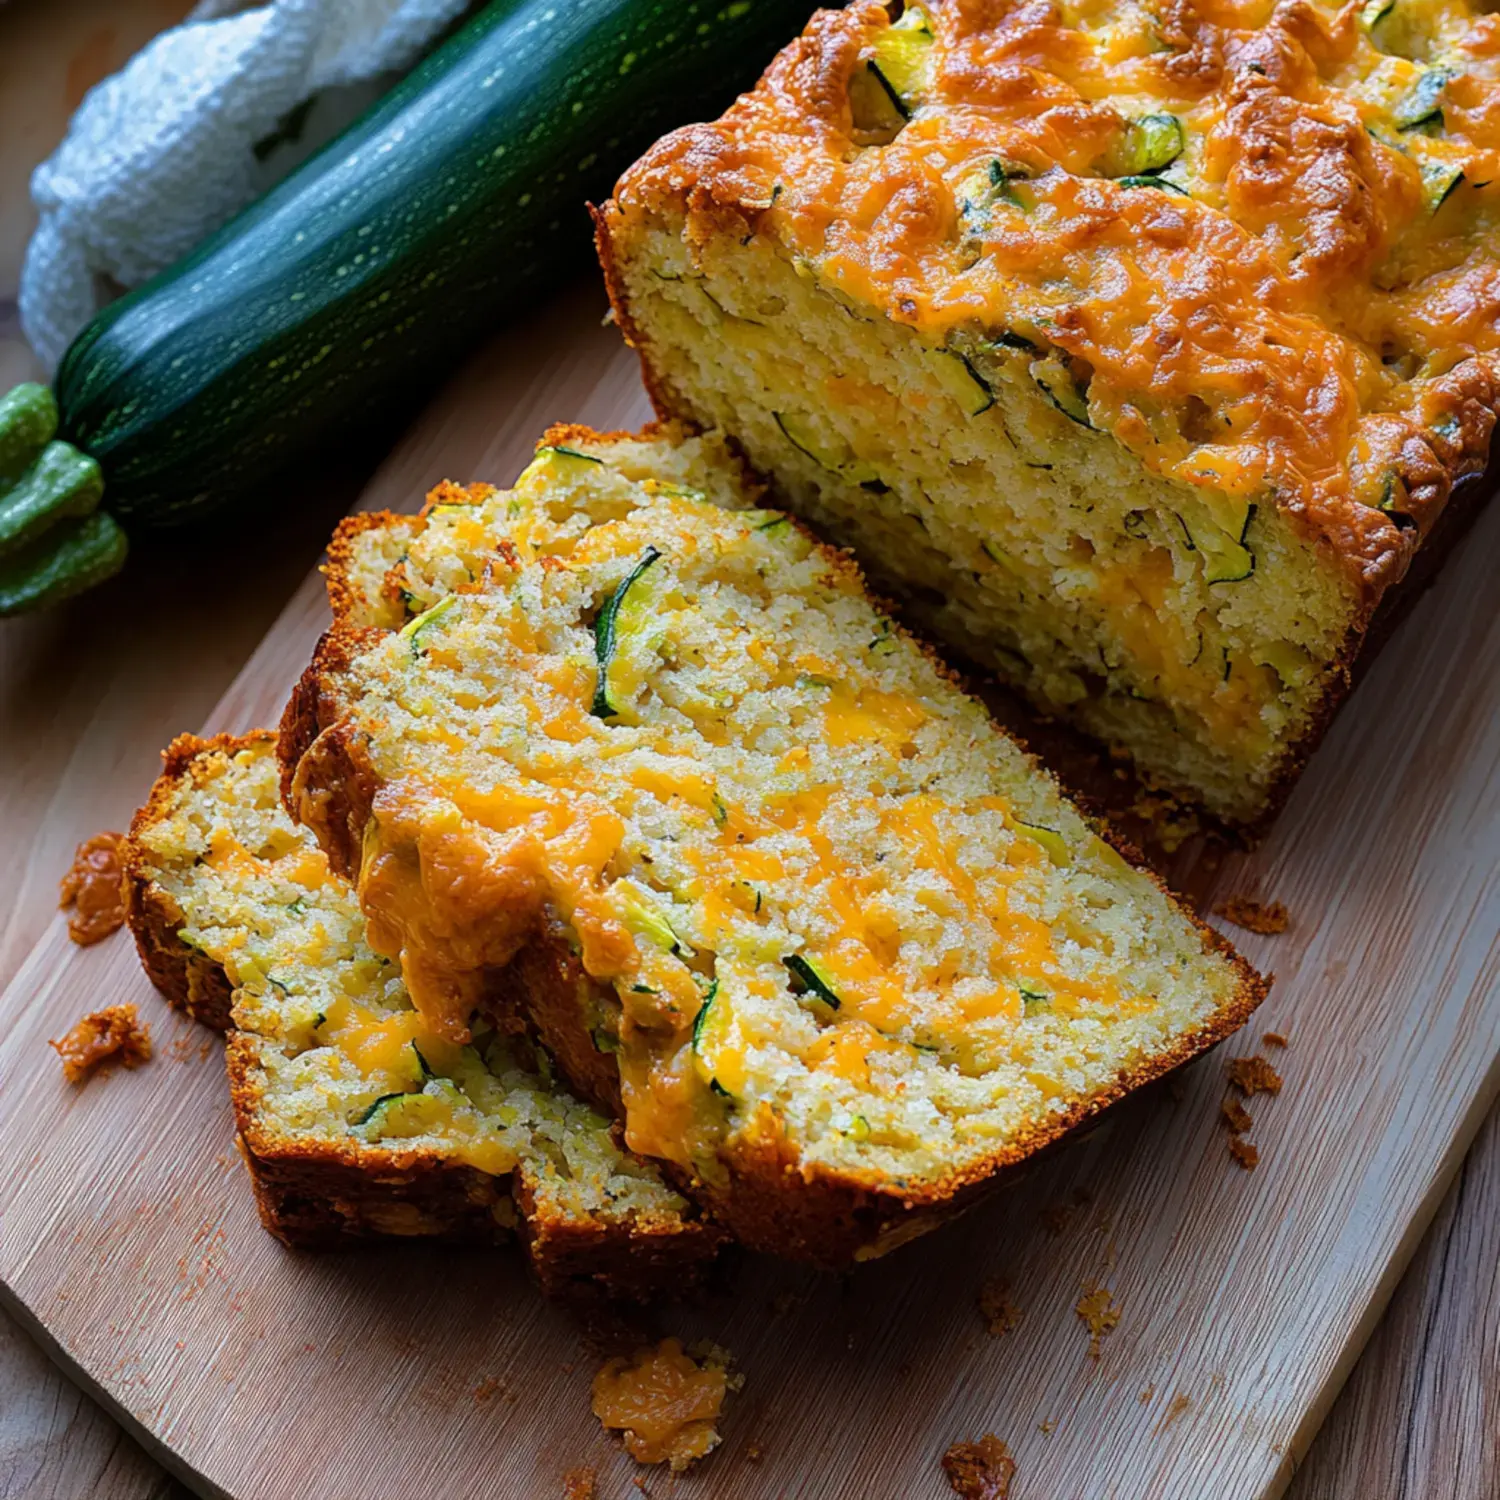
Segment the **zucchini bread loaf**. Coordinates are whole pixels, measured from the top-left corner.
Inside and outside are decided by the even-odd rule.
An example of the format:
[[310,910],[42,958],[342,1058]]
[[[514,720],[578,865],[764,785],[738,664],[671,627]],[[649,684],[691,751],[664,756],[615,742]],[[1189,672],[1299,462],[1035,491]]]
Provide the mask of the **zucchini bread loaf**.
[[168,750],[163,774],[133,827],[126,855],[130,922],[148,972],[170,1001],[228,1032],[228,1066],[237,1125],[265,1226],[290,1244],[319,1245],[362,1235],[438,1235],[486,1242],[519,1233],[544,1291],[566,1296],[595,1291],[634,1297],[682,1290],[711,1261],[723,1238],[647,1164],[617,1147],[608,1120],[576,1100],[552,1079],[549,1060],[526,1040],[480,1030],[461,1048],[434,1035],[411,1005],[395,967],[366,946],[357,900],[308,832],[292,825],[279,803],[274,734],[201,741],[185,735]]
[[281,739],[288,805],[357,884],[373,947],[399,960],[423,1022],[456,1048],[521,985],[526,1013],[574,1086],[624,1118],[627,1139],[752,1247],[833,1265],[876,1254],[928,1227],[1016,1161],[1236,1028],[1263,995],[1261,979],[1093,828],[971,698],[867,596],[855,565],[758,500],[720,438],[661,431],[635,438],[555,428],[512,490],[441,488],[419,521],[353,522],[334,546],[331,589],[339,615],[287,711]]
[[1009,3],[861,1],[822,13],[721,120],[670,134],[625,175],[595,224],[615,309],[661,412],[727,431],[798,513],[859,554],[873,578],[950,643],[1229,825],[1250,831],[1272,815],[1343,693],[1377,606],[1406,571],[1460,479],[1483,468],[1495,410],[1497,197],[1500,193],[1493,17],[1459,0],[1377,0],[1365,6]]

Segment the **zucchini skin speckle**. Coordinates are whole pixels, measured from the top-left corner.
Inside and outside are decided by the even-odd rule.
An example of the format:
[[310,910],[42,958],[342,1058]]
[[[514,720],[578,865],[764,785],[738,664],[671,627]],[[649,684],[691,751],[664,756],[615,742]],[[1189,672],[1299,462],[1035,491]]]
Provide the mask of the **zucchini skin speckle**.
[[805,5],[776,0],[729,6],[696,0],[495,0],[352,127],[181,262],[101,313],[66,354],[55,382],[65,437],[103,465],[109,509],[129,526],[180,524],[257,489],[273,474],[341,434],[370,429],[394,408],[409,406],[481,336],[588,259],[591,243],[584,202],[604,195],[620,170],[664,129],[727,104],[805,19]]

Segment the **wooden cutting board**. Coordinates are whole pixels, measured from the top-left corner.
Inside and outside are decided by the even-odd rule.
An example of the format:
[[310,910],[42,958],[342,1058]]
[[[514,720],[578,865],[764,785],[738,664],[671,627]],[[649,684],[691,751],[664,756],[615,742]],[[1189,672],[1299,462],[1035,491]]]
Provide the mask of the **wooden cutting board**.
[[[658,1311],[658,1328],[730,1348],[746,1381],[723,1424],[724,1448],[685,1480],[648,1473],[647,1492],[729,1500],[939,1500],[950,1493],[938,1461],[951,1442],[996,1432],[1018,1458],[1012,1500],[1267,1500],[1280,1494],[1356,1356],[1500,1083],[1500,510],[1488,516],[1396,637],[1337,724],[1266,847],[1225,863],[1216,891],[1283,899],[1293,914],[1287,934],[1236,940],[1278,983],[1250,1029],[1178,1080],[1125,1103],[1096,1134],[1056,1154],[959,1223],[843,1280],[752,1260],[717,1304]],[[77,951],[57,925],[37,947],[0,1003],[0,1291],[55,1356],[200,1493],[248,1500],[560,1497],[566,1469],[595,1466],[601,1500],[625,1500],[637,1472],[588,1413],[592,1357],[570,1317],[539,1302],[513,1253],[394,1244],[317,1257],[288,1252],[259,1229],[233,1140],[218,1044],[153,997],[124,938]],[[549,420],[632,426],[648,414],[634,368],[590,289],[503,337],[452,382],[377,475],[361,504],[413,508],[438,478],[510,480]],[[232,730],[273,722],[327,615],[316,577],[294,599],[206,726]],[[152,1022],[160,1056],[152,1066],[70,1090],[45,1045],[86,1009],[136,999]],[[1247,1173],[1230,1159],[1219,1114],[1226,1057],[1255,1053],[1266,1030],[1286,1033],[1290,1047],[1266,1052],[1287,1081],[1281,1095],[1250,1100],[1261,1166]],[[982,1282],[1005,1277],[1021,1321],[1000,1337],[988,1333],[975,1304]],[[1075,1303],[1102,1286],[1120,1315],[1094,1357]]]

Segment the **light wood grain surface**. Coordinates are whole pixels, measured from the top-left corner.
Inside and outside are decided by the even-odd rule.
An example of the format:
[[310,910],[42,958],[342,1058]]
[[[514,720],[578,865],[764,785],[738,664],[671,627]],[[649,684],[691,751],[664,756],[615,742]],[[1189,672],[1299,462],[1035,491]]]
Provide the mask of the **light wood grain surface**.
[[[0,627],[0,818],[13,873],[0,908],[0,983],[8,979],[34,938],[50,922],[53,886],[74,840],[122,819],[150,775],[155,750],[173,730],[200,723],[315,555],[319,538],[354,487],[347,476],[332,482],[313,514],[236,545],[234,577],[205,580],[213,549],[182,545],[142,560],[129,582],[49,620]],[[1494,1121],[1466,1164],[1366,1354],[1290,1492],[1300,1500],[1383,1500],[1386,1496],[1495,1500],[1500,1416],[1500,1129]],[[0,1496],[95,1496],[119,1500],[176,1493],[162,1474],[102,1412],[53,1373],[25,1338],[6,1326],[0,1341]],[[463,455],[452,422],[426,427],[393,474],[446,473]],[[492,397],[498,418],[524,390],[528,371],[522,358]],[[21,2],[20,12],[34,28],[43,9],[63,23],[88,6]],[[14,5],[0,14],[0,77],[12,52]],[[746,1393],[748,1417],[774,1397],[775,1371]],[[0,86],[0,161],[14,167],[15,137],[3,129],[8,93]],[[1023,1469],[1015,1500],[1059,1500],[1062,1491],[1035,1489]],[[581,414],[540,409],[517,413],[517,428],[534,432],[548,416]],[[118,958],[98,950],[99,987],[112,989]],[[607,423],[622,416],[597,392],[590,415]],[[303,619],[314,629],[317,591],[303,589]],[[129,6],[94,7],[129,26]],[[1267,940],[1268,963],[1279,968],[1277,940]],[[0,198],[0,226],[17,217]],[[217,1084],[212,1063],[197,1084]],[[173,1066],[179,1074],[201,1066],[192,1060]],[[0,327],[0,365],[7,357]]]

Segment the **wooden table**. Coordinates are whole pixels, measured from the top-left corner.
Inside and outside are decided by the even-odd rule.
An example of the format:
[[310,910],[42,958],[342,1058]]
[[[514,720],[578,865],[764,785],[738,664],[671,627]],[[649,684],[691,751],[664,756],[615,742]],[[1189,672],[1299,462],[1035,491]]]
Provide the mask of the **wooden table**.
[[[358,488],[359,474],[322,475],[302,513],[235,540],[235,573],[196,589],[214,557],[214,539],[178,540],[140,554],[125,579],[55,615],[0,626],[0,818],[11,881],[0,890],[0,989],[54,914],[55,884],[76,841],[104,827],[122,827],[132,810],[106,787],[106,770],[145,790],[167,731],[197,727],[315,559],[329,526]],[[1500,1121],[1490,1119],[1290,1492],[1295,1500],[1496,1500],[1500,1495]],[[49,151],[83,89],[187,8],[180,0],[12,0],[0,15],[0,379],[5,385],[36,372],[15,320],[13,297],[30,217],[24,185],[31,166]],[[186,1494],[0,1314],[0,1500],[145,1500]]]

